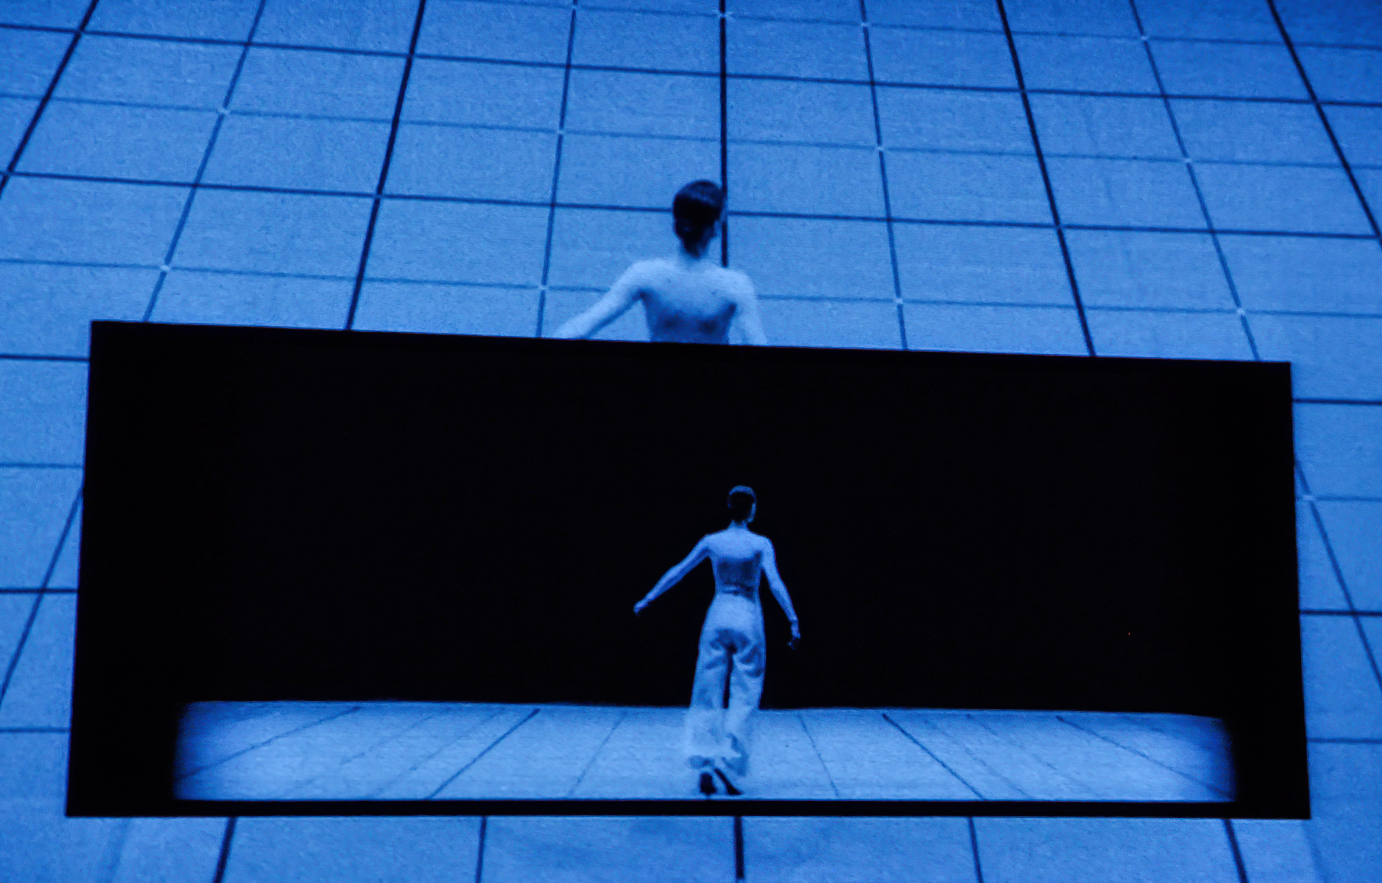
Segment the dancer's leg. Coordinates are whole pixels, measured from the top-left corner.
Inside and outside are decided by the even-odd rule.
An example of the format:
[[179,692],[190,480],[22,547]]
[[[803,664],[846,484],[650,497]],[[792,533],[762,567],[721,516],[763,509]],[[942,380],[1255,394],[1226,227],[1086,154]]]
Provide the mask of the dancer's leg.
[[742,776],[747,773],[749,752],[750,718],[759,705],[762,692],[766,658],[766,650],[761,629],[750,629],[737,636],[729,679],[729,701],[724,718],[725,746],[722,763],[733,773]]
[[710,768],[721,754],[721,745],[724,738],[723,723],[723,698],[729,659],[729,648],[718,631],[708,627],[702,632],[690,706],[686,717],[685,738],[688,763],[694,768]]

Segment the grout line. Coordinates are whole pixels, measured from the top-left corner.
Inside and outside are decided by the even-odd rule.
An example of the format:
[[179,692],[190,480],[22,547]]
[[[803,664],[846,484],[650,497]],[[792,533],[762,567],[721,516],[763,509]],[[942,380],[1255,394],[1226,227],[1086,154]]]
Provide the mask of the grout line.
[[71,530],[77,511],[81,504],[84,488],[84,483],[79,488],[70,508],[65,522],[47,566],[40,585],[37,590],[27,618],[8,662],[3,679],[0,683],[0,707],[2,707],[14,674],[31,633],[44,597],[48,592],[47,586],[51,578]]
[[1226,835],[1230,846],[1238,877],[1240,883],[1250,883],[1234,828],[1230,819],[1224,818],[1223,822]]
[[889,716],[886,712],[880,713],[884,719],[940,765],[949,773],[963,784],[981,800],[987,799],[982,793],[937,756],[920,741]]
[[[395,193],[376,195],[372,193],[269,186],[199,182],[197,188],[204,190],[363,200],[367,199],[534,208],[547,208],[550,203],[512,198],[470,197]],[[1098,231],[1205,235],[1208,231],[1203,227],[1144,226],[1122,224],[1061,223],[966,219],[893,217],[894,224]],[[10,177],[134,186],[188,188],[191,182],[170,181],[45,172],[13,172]],[[1375,241],[1373,234],[1291,230],[1217,229],[1220,235],[1315,239]],[[760,210],[742,210],[737,213],[746,217],[881,223],[888,219],[880,216]],[[596,204],[592,203],[557,203],[561,209],[639,213],[664,213],[667,209],[654,206]],[[0,263],[44,264],[87,266],[86,262],[71,262],[18,258],[0,258]],[[127,267],[137,269],[158,269],[152,266],[94,263],[90,266]]]
[[963,740],[948,733],[933,720],[922,718],[921,723],[933,730],[943,738],[953,743],[974,761],[987,770],[1014,790],[1025,800],[1032,800],[1033,798],[1006,775],[994,766],[985,760]]
[[1217,786],[1199,779],[1152,757],[1145,753],[1071,721],[1059,715],[1055,715],[1057,720],[1073,728],[1138,756],[1179,776],[1220,794],[1231,800],[1233,795]]
[[5,168],[5,176],[0,178],[0,197],[4,191],[34,132],[40,119],[52,97],[55,90],[95,10],[98,0],[91,0],[77,28],[72,33],[72,38],[62,58],[56,68],[46,88]]
[[449,778],[442,782],[426,799],[432,799],[467,770],[510,735],[530,720],[540,712],[541,708],[534,708],[530,713],[503,733],[487,746]]
[[561,168],[572,65],[572,61],[577,23],[578,0],[571,0],[571,6],[561,98],[558,121],[552,181],[550,192],[543,261],[538,296],[535,337],[542,338],[551,262],[551,256]]
[[722,267],[728,267],[729,261],[728,155],[727,88],[728,79],[727,62],[727,23],[726,0],[718,0],[718,11],[719,69],[718,74],[719,96],[720,154],[720,182],[723,205],[721,216],[720,238]]
[[1301,609],[1298,613],[1302,616],[1339,616],[1362,617],[1375,617],[1382,616],[1382,610],[1345,610],[1323,609]]
[[1267,0],[1267,4],[1308,95],[1310,102],[1314,107],[1342,167],[1347,176],[1362,209],[1377,241],[1382,247],[1382,234],[1375,216],[1340,145],[1326,114],[1319,100],[1277,9],[1275,0]]
[[743,816],[733,816],[733,830],[735,870],[735,877],[736,883],[742,883],[746,880],[745,867],[743,825]]
[[868,73],[875,138],[885,213],[885,222],[888,241],[895,303],[902,351],[909,350],[905,319],[905,308],[901,288],[890,193],[877,92],[874,63],[872,57],[870,24],[864,0],[859,0],[860,22]]
[[376,799],[377,795],[385,791],[403,778],[416,771],[470,734],[504,713],[503,709],[497,710],[470,726],[462,730],[453,738],[397,774],[368,793],[365,799]]
[[478,843],[475,876],[475,883],[481,883],[483,872],[484,857],[487,835],[487,828],[488,816],[481,816],[478,837]]
[[1351,744],[1374,745],[1382,745],[1382,737],[1308,737],[1306,741],[1310,743],[1331,744]]
[[1370,666],[1377,686],[1382,690],[1382,675],[1376,657],[1361,620],[1357,615],[1358,611],[1320,513],[1315,499],[1312,494],[1302,466],[1297,459],[1295,466],[1299,482],[1307,501],[1331,567],[1348,606],[1348,611],[1352,616],[1352,620]]
[[967,817],[970,842],[973,858],[976,883],[984,883],[984,879],[982,869],[977,838],[977,832],[973,817]]
[[[242,46],[248,41],[227,38],[182,36],[178,35],[90,29],[85,33],[104,37]],[[1155,42],[1230,45],[1280,46],[1282,41],[1263,38],[1217,37],[1165,34],[1158,34],[1147,37]],[[685,18],[707,18],[711,13],[663,10],[650,1],[646,6],[606,5],[597,1],[586,8],[601,11],[620,13],[643,13]],[[1003,32],[998,28],[886,23],[875,26],[889,30],[997,35]],[[1030,36],[1101,39],[1111,42],[1130,42],[1135,38],[1114,36],[1103,33],[1063,30],[1013,30],[1014,35]],[[738,13],[735,17],[746,20],[807,24],[855,24],[852,20],[814,17]],[[402,52],[300,44],[257,43],[256,46],[313,50],[346,54],[402,56]],[[1312,40],[1298,41],[1296,45],[1313,48],[1382,51],[1382,43],[1358,43]],[[0,29],[70,35],[76,29],[63,26],[0,22]],[[530,3],[519,0],[472,0],[479,3],[502,6],[525,5],[559,7],[565,5],[557,2]]]
[[220,849],[213,879],[213,883],[222,883],[228,862],[237,821],[237,817],[229,817],[227,821]]
[[1072,295],[1077,311],[1083,337],[1089,356],[1097,356],[1077,280],[1045,157],[1042,150],[1028,92],[1025,85],[1018,54],[1003,0],[996,0],[1017,83],[1036,157],[1041,174]]
[[1070,783],[1078,790],[1087,792],[1097,797],[1097,793],[1085,783],[1062,771],[1008,735],[999,732],[970,713],[966,713],[965,717],[989,733],[1000,741],[1009,744],[1019,751],[1051,770],[1058,778]]
[[66,734],[70,733],[70,728],[66,727],[46,727],[36,726],[22,727],[0,727],[0,734]]
[[213,762],[176,776],[177,781],[188,779],[210,769],[265,746],[282,738],[288,737],[320,725],[325,724],[357,711],[363,706],[357,705],[342,711],[275,735],[261,742],[249,746]]
[[361,290],[365,275],[384,190],[391,164],[412,67],[426,6],[426,0],[419,0],[408,51],[405,61],[385,152],[374,194],[345,324],[345,330],[352,330],[355,321]]
[[69,362],[77,362],[84,363],[89,361],[89,358],[84,356],[54,355],[12,354],[0,354],[0,360],[9,361],[46,361]]
[[422,769],[424,765],[452,746],[497,717],[504,713],[501,709],[457,733],[456,737],[425,757],[418,760],[405,770],[370,792],[365,796],[366,800],[376,799],[377,795],[384,792],[401,779],[412,773]]
[[[240,54],[200,161],[163,260],[148,303],[142,317],[142,322],[149,322],[172,265],[173,259],[182,236],[200,185],[219,136],[223,124],[229,113],[229,105],[243,68],[248,52],[248,43]],[[261,20],[266,0],[259,1],[249,33],[251,40]]]
[[1382,406],[1382,400],[1333,399],[1327,398],[1294,398],[1293,402],[1297,404],[1344,405],[1378,406]]
[[1163,107],[1177,143],[1180,155],[1196,196],[1197,201],[1231,297],[1238,311],[1239,322],[1246,337],[1254,361],[1261,361],[1260,353],[1247,316],[1244,311],[1236,284],[1202,191],[1194,165],[1185,144],[1180,127],[1165,89],[1163,80],[1149,41],[1135,0],[1128,0],[1131,12],[1140,34],[1145,53],[1155,79]]
[[[71,506],[62,530],[39,587],[40,593],[48,591],[48,586],[69,536],[78,511],[81,508],[84,494],[84,479],[82,484],[79,488]],[[0,700],[3,700],[3,689],[0,689]]]
[[596,761],[598,757],[629,713],[626,707],[621,712],[600,744],[591,755],[589,760],[580,772],[576,781],[566,794],[566,799],[571,799]]
[[[124,32],[87,29],[85,35],[106,38],[221,46],[234,46],[281,51],[293,51],[368,57],[405,58],[406,52],[315,45],[266,42],[254,43],[233,39]],[[437,53],[415,53],[417,58],[439,61],[555,69],[560,63],[475,56],[456,56]],[[620,72],[687,77],[711,77],[715,74],[700,70],[661,69],[585,63],[573,65],[578,70]],[[1310,104],[1310,99],[1275,96],[1268,97],[1187,93],[1171,95],[1175,99]],[[737,73],[728,75],[735,78],[866,85],[865,81],[846,78],[806,77],[776,74]],[[880,81],[880,85],[908,88],[943,89],[991,92],[1014,92],[1013,87],[973,86],[954,84]],[[1186,43],[1244,45],[1282,45],[1276,41],[1153,36],[1147,39],[1159,43]],[[1048,88],[1028,89],[1030,94],[1080,95],[1092,97],[1147,97],[1150,93]],[[998,35],[1001,30],[893,25],[879,25],[888,30],[991,34]],[[1027,31],[1013,30],[1014,36],[1091,37],[1112,42],[1129,43],[1133,39],[1070,32]],[[1382,107],[1382,101],[1357,101],[1342,99],[1330,99],[1317,102],[1325,106]],[[1382,46],[1301,42],[1300,46],[1319,48],[1382,50]],[[2,28],[72,34],[76,30],[68,28],[0,24]],[[693,18],[706,16],[688,14]]]
[[800,711],[795,715],[817,758],[837,799],[841,797],[838,787],[835,782],[828,766],[824,761],[820,753],[819,748],[810,732]]
[[[368,57],[405,58],[408,53],[397,51],[269,42],[252,43],[242,40],[86,29],[84,35],[108,38],[219,46],[230,46]],[[560,68],[560,63],[474,56],[455,56],[436,53],[415,53],[416,58],[449,62],[540,68]],[[573,65],[573,69],[686,77],[712,77],[716,74],[700,70],[659,69],[585,63]],[[1186,93],[1170,95],[1173,99],[1219,101],[1312,104],[1311,99],[1280,96],[1253,96]],[[880,81],[879,85],[901,88],[941,89],[988,92],[1016,92],[1012,87],[893,81]],[[806,77],[776,74],[729,73],[730,78],[868,85],[865,81],[846,78]],[[1147,39],[1158,43],[1186,43],[1279,46],[1280,41],[1250,41],[1235,39],[1153,36]],[[1031,88],[1028,93],[1096,97],[1150,97],[1150,93],[1048,88]],[[999,34],[1001,30],[895,25],[878,25],[888,30]],[[1133,39],[1082,33],[1012,30],[1016,36],[1081,37],[1128,43]],[[1312,48],[1382,50],[1382,45],[1340,44],[1306,41],[1295,45]],[[1325,106],[1382,107],[1382,101],[1327,99],[1313,102]],[[74,34],[76,29],[0,23],[0,28]],[[707,17],[697,14],[671,13],[691,17]],[[739,16],[761,21],[761,17]]]
[[431,714],[427,714],[412,723],[359,751],[352,755],[342,758],[334,768],[293,784],[288,791],[283,794],[283,799],[291,800],[296,795],[300,796],[309,787],[329,776],[339,776],[343,768],[385,745],[393,742],[427,722],[446,715],[447,711],[441,710]]

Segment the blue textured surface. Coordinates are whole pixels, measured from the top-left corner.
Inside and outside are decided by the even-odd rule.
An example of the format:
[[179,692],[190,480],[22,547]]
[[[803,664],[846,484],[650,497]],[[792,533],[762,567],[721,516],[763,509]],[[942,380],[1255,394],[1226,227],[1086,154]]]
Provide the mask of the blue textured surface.
[[[903,819],[746,820],[743,845],[747,880],[1162,881],[1382,881],[1382,617],[1382,492],[1382,247],[1374,221],[1382,207],[1382,109],[1382,34],[1377,4],[1347,0],[1276,0],[1283,32],[1267,0],[1008,0],[1004,12],[991,0],[728,0],[726,133],[720,132],[718,24],[714,0],[427,1],[406,89],[403,76],[419,10],[414,0],[14,0],[0,4],[0,148],[7,171],[0,181],[0,672],[0,879],[22,881],[471,880],[484,880],[733,880],[736,842],[728,819],[242,819],[228,838],[225,819],[63,819],[76,555],[89,320],[108,319],[344,327],[359,278],[354,328],[526,335],[550,329],[595,299],[630,261],[669,247],[668,197],[690,178],[719,178],[721,134],[727,143],[730,263],[749,272],[762,295],[765,330],[775,344],[1087,354],[1082,315],[1097,353],[1293,361],[1297,397],[1296,426],[1298,462],[1302,618],[1313,819],[1296,823],[1223,821],[977,819]],[[365,239],[399,99],[403,116],[371,240]],[[630,313],[601,336],[646,337],[641,318]],[[1044,167],[1064,231],[1055,230]]]

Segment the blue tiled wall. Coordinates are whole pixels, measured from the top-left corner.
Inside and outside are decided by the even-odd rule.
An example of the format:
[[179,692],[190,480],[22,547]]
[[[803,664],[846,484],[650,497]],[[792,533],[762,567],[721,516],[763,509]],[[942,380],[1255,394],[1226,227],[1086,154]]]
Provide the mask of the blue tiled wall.
[[[1382,352],[1382,7],[1348,0],[728,0],[724,132],[717,0],[499,2],[380,0],[5,0],[0,3],[0,544],[0,881],[733,880],[736,840],[730,819],[64,819],[63,814],[89,321],[111,319],[530,335],[548,332],[595,298],[629,261],[669,248],[668,198],[684,181],[729,172],[729,260],[755,279],[770,339],[780,344],[1276,360],[1295,362],[1303,639],[1313,817],[1310,821],[997,819],[745,819],[742,868],[752,881],[1382,881]],[[603,332],[611,338],[646,335],[633,314]]]

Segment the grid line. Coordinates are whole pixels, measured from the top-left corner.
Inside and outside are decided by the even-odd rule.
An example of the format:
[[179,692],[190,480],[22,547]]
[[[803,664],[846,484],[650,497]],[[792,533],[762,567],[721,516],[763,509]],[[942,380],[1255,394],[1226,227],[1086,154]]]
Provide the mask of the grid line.
[[1053,221],[1071,292],[1077,311],[1082,334],[1089,356],[1097,356],[1071,257],[1045,158],[1042,149],[1013,34],[1010,28],[1004,0],[996,0],[997,9],[1001,19],[1025,115]]
[[226,869],[231,849],[237,821],[237,817],[229,817],[226,822],[212,883],[222,883]]
[[[408,127],[486,132],[492,131],[537,134],[551,134],[551,127],[415,119],[406,121]],[[260,119],[358,123],[385,123],[387,118],[281,111],[236,109],[235,116]],[[888,146],[888,153],[963,156],[1032,157],[1030,150],[904,146]],[[708,143],[716,140],[704,136],[590,129],[563,127],[563,132],[595,138],[648,140]],[[737,144],[776,146],[820,147],[841,150],[874,151],[878,145],[854,142],[789,138],[761,138],[744,137],[734,139]],[[52,103],[151,110],[205,112],[204,108],[188,105],[106,99],[54,97]],[[1197,158],[1196,165],[1280,168],[1336,168],[1337,160],[1328,161]],[[1183,164],[1187,158],[1151,155],[1084,153],[1046,150],[1045,155],[1052,158],[1128,161],[1169,165]],[[64,175],[72,173],[16,172],[20,176]],[[17,98],[28,100],[28,96],[0,92],[0,98]],[[1359,168],[1376,169],[1382,165],[1357,164]],[[187,182],[158,182],[173,186],[187,186]],[[1150,100],[1159,96],[1141,95],[1141,99]],[[137,180],[116,177],[117,181]],[[939,92],[951,87],[938,87]],[[354,191],[363,197],[366,192]]]
[[476,883],[481,883],[483,871],[484,855],[487,837],[487,828],[488,816],[481,816],[477,839],[478,841],[475,874],[474,879]]
[[326,717],[318,719],[272,736],[261,742],[249,746],[217,760],[180,774],[176,777],[179,781],[193,777],[207,770],[228,762],[276,741],[333,721],[360,710],[364,706],[356,705]]
[[1207,205],[1196,170],[1185,144],[1180,126],[1166,93],[1162,76],[1146,34],[1142,19],[1135,0],[1128,0],[1130,10],[1140,34],[1147,59],[1157,86],[1159,96],[1177,144],[1185,170],[1191,182],[1204,223],[1212,242],[1219,265],[1237,312],[1240,325],[1246,337],[1254,361],[1261,361],[1261,357],[1229,265]]
[[1249,883],[1249,880],[1235,830],[1230,819],[1224,817],[1222,821],[1237,873],[1239,883]]
[[972,792],[981,800],[985,799],[982,793],[937,756],[932,751],[885,712],[880,715],[906,738],[923,751]]
[[909,350],[905,319],[905,308],[901,288],[888,174],[882,134],[874,65],[872,56],[870,26],[865,0],[859,0],[860,22],[869,79],[869,85],[876,146],[885,214],[885,222],[889,249],[890,263],[901,346],[903,350]]
[[48,593],[48,585],[71,531],[76,513],[81,503],[84,487],[84,483],[78,489],[48,563],[25,622],[5,670],[3,681],[0,681],[0,708],[3,703],[17,667],[32,631],[33,626],[44,598]]
[[91,0],[79,25],[72,33],[72,38],[62,58],[56,68],[46,88],[5,168],[5,175],[0,178],[0,197],[4,193],[10,177],[14,172],[64,72],[95,10],[98,0]]
[[1382,610],[1372,610],[1366,609],[1348,610],[1303,608],[1298,612],[1302,616],[1341,616],[1374,617],[1382,616]]
[[[247,41],[224,37],[207,37],[87,28],[83,32],[93,36],[226,45],[245,45]],[[1189,43],[1215,45],[1241,45],[1280,46],[1282,41],[1260,38],[1182,36],[1162,34],[1148,36],[1149,40],[1159,43]],[[939,25],[918,25],[902,23],[882,23],[873,26],[887,30],[969,34],[1000,34],[1002,29]],[[377,49],[269,42],[257,42],[252,45],[268,48],[304,49],[365,55],[402,56],[401,52]],[[1112,42],[1131,42],[1137,38],[1070,30],[1012,29],[1014,36],[1062,37],[1106,40]],[[606,6],[598,4],[587,4],[589,10],[625,13],[639,13],[688,18],[709,18],[711,13],[666,10],[652,7]],[[856,24],[853,20],[737,13],[730,17],[747,21],[770,21],[803,24]],[[1293,41],[1297,47],[1382,51],[1382,43],[1361,43],[1318,40]],[[58,34],[74,34],[78,28],[49,25],[0,22],[0,29]],[[495,5],[516,5],[564,8],[563,3],[508,3],[501,0],[470,0]]]
[[745,857],[743,827],[743,817],[736,815],[733,819],[733,847],[735,870],[735,883],[742,883],[746,880],[745,867]]
[[[87,29],[84,35],[208,45],[231,46],[403,59],[409,57],[406,52],[278,43],[251,43],[239,40],[114,32]],[[1167,93],[1171,99],[1250,103],[1265,103],[1382,108],[1382,101],[1228,95],[1208,93]],[[426,52],[411,54],[416,59],[508,66],[560,69],[563,63],[475,56],[460,56]],[[710,78],[718,75],[704,70],[688,70],[585,63],[572,63],[572,70]],[[737,79],[868,86],[868,80],[834,77],[818,77],[760,73],[728,73],[728,79]],[[1022,90],[1012,87],[879,80],[877,84],[884,87],[1003,93],[1015,93]],[[1025,88],[1028,95],[1054,95],[1121,98],[1155,98],[1155,93],[1040,87]],[[1092,36],[1115,41],[1121,38],[1060,32],[1012,31],[1017,36]],[[1241,43],[1245,41],[1149,37],[1150,42]],[[1349,48],[1382,51],[1382,47],[1303,42],[1295,45],[1323,48]],[[951,31],[947,28],[909,28],[887,24],[884,29]],[[75,33],[72,29],[46,28],[55,33]],[[975,31],[979,33],[999,33],[995,31]]]
[[1376,657],[1361,620],[1358,615],[1358,610],[1318,508],[1317,500],[1312,493],[1303,468],[1298,459],[1295,464],[1295,470],[1312,517],[1320,536],[1328,561],[1346,602],[1349,614],[1363,647],[1377,687],[1382,690],[1382,675]]
[[1061,715],[1056,715],[1057,720],[1075,729],[1109,744],[1138,756],[1183,778],[1204,786],[1228,799],[1232,799],[1232,795],[1219,786],[1192,776],[1151,756],[1140,750],[1123,744],[1096,731],[1076,723]]
[[[1152,225],[1061,223],[1030,221],[894,217],[894,224],[906,224],[1127,232],[1175,233],[1204,235],[1208,232],[1204,227],[1183,227]],[[198,182],[198,190],[210,190],[355,199],[376,199],[371,192]],[[539,208],[549,208],[549,202],[508,198],[407,194],[381,194],[377,198],[383,201],[391,200]],[[183,182],[44,172],[13,172],[10,177],[38,178],[54,180],[156,187],[187,188],[191,184]],[[1224,228],[1214,228],[1219,235],[1376,241],[1372,233]],[[758,210],[742,210],[737,213],[746,217],[787,219],[886,222],[886,216]],[[590,210],[663,214],[666,208],[651,206],[558,202],[556,207],[565,210]],[[74,262],[42,259],[0,258],[0,262],[144,268],[150,265],[138,265]]]
[[727,23],[726,0],[719,0],[718,7],[719,91],[720,183],[724,207],[721,214],[720,245],[721,249],[721,267],[728,267],[729,260],[728,189],[728,124],[727,120],[728,104],[727,88],[728,80],[727,57]]
[[1267,4],[1309,98],[1337,156],[1379,245],[1382,246],[1382,232],[1370,206],[1345,155],[1299,57],[1277,9],[1275,0],[1267,0]]
[[[248,52],[248,44],[241,51],[198,167],[183,206],[146,308],[141,321],[150,321],[171,268],[174,256],[185,228],[201,182],[216,144],[223,124],[229,113],[230,102],[242,71]],[[259,0],[250,31],[251,38],[261,20],[266,0]]]
[[416,16],[392,118],[390,132],[371,205],[371,209],[354,283],[345,326],[345,330],[351,330],[354,324],[361,290],[365,276],[383,193],[390,168],[416,48],[426,7],[426,0],[419,0]]
[[967,817],[967,822],[969,838],[973,860],[976,883],[984,883],[984,880],[977,838],[977,832],[973,817]]
[[486,755],[505,739],[537,715],[542,709],[535,707],[532,711],[494,740],[475,756],[441,784],[429,795],[427,799],[435,798],[438,794]]
[[800,712],[796,712],[795,718],[812,747],[814,753],[831,786],[831,790],[837,798],[841,796],[837,785],[830,770],[820,753],[819,748],[804,720]]
[[542,338],[550,270],[556,211],[558,204],[558,191],[565,132],[575,35],[577,26],[578,0],[571,0],[569,25],[554,159],[546,228],[543,261],[538,296],[535,336]]

